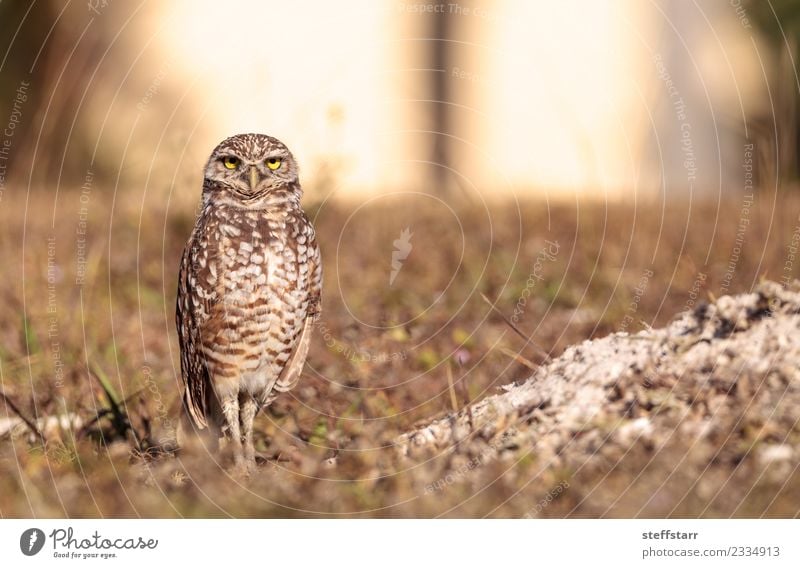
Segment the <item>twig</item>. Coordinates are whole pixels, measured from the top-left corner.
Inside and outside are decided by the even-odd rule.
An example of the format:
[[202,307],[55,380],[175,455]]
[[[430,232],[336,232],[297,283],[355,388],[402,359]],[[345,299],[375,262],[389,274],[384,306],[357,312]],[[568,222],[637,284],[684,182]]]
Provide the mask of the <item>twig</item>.
[[503,347],[497,347],[501,352],[515,360],[521,364],[534,371],[538,370],[540,366],[538,366],[518,353],[510,349]]
[[467,410],[468,417],[470,429],[471,432],[474,431],[474,422],[471,401],[467,388],[466,381],[466,376],[465,374],[459,382],[462,390],[462,394]]
[[43,446],[46,446],[46,439],[44,435],[36,425],[22,413],[8,396],[0,388],[0,397],[2,397],[7,406],[19,419],[23,421],[26,425],[40,440]]
[[332,435],[329,440],[333,447],[329,448],[331,450],[332,454],[331,458],[335,459],[340,454],[340,447],[338,431],[339,431],[335,419],[334,421],[335,412],[332,404],[329,400],[327,405],[328,423],[328,430]]
[[[90,427],[97,423],[101,419],[111,414],[113,416],[113,411],[109,409],[103,408],[98,411],[93,418],[84,424],[78,431],[78,436],[83,436]],[[134,398],[146,390],[144,386],[126,398],[120,404],[125,405]]]
[[447,376],[452,407],[454,413],[457,413],[459,409],[453,380],[452,368],[449,360],[446,368],[447,372]]
[[544,349],[537,344],[528,336],[522,333],[516,325],[507,318],[487,296],[482,293],[480,293],[483,300],[502,318],[504,322],[526,342],[526,346],[529,343],[539,350],[544,358],[544,361],[549,361],[550,357]]

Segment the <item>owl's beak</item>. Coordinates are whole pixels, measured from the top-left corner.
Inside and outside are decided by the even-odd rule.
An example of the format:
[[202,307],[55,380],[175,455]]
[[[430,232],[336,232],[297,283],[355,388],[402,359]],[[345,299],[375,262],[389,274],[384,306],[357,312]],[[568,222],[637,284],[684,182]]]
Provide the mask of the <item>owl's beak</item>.
[[250,166],[249,176],[250,188],[254,191],[258,185],[261,179],[259,172],[256,166]]

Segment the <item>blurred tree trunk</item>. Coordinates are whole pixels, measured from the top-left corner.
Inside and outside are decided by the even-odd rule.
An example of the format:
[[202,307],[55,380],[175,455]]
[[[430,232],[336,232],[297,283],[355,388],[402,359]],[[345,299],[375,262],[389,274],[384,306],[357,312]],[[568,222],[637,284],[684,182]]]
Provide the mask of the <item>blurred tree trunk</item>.
[[[9,143],[8,165],[7,177],[13,176],[20,158],[26,153],[34,130],[35,110],[41,108],[47,90],[40,77],[43,73],[34,74],[35,63],[42,67],[42,61],[47,59],[52,42],[47,41],[48,31],[52,25],[57,14],[52,3],[45,1],[36,3],[20,2],[0,2],[0,122],[3,126],[0,133],[3,143]],[[19,121],[13,131],[13,137],[6,140],[5,129],[14,109],[14,102],[18,103],[18,116]],[[22,86],[25,91],[24,100],[16,95]]]
[[449,69],[452,49],[449,42],[453,39],[454,17],[445,12],[433,14],[431,18],[431,41],[427,42],[428,55],[431,69],[444,71],[435,71],[430,74],[432,84],[431,89],[433,103],[432,110],[432,123],[433,137],[432,152],[430,160],[433,164],[431,168],[431,185],[438,192],[447,192],[451,177],[449,169],[453,167],[451,160],[450,116],[449,104],[451,100],[449,88]]
[[767,2],[753,0],[745,6],[756,27],[771,49],[776,66],[774,74],[770,79],[771,105],[765,113],[748,120],[748,127],[752,130],[751,141],[755,143],[759,158],[758,181],[761,186],[777,188],[797,181],[800,174],[800,121],[797,116],[800,103],[800,79],[798,41],[800,34],[800,3],[795,0],[774,0]]
[[115,18],[126,14],[111,12],[94,13],[82,2],[65,5],[54,0],[41,0],[37,2],[0,2],[0,35],[3,39],[2,45],[7,51],[6,63],[0,71],[0,94],[5,108],[2,112],[3,123],[8,120],[19,84],[28,83],[27,98],[20,106],[20,122],[14,130],[9,159],[9,176],[16,181],[35,188],[49,186],[48,182],[65,177],[82,180],[91,164],[97,137],[87,134],[96,118],[88,104],[98,92],[103,92],[110,86],[104,81],[114,69],[103,63],[112,42]]

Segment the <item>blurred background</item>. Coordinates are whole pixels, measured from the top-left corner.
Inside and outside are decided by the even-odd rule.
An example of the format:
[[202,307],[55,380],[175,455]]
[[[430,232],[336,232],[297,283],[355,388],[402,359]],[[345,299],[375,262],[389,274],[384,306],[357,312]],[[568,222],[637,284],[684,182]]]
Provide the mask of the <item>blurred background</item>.
[[795,180],[798,131],[796,57],[797,1],[708,0],[701,2],[615,0],[595,2],[521,1],[430,3],[408,1],[289,4],[254,0],[233,1],[221,6],[212,1],[142,2],[36,0],[0,3],[0,114],[10,116],[20,83],[30,83],[13,138],[6,180],[17,179],[33,188],[82,182],[87,168],[104,178],[141,181],[156,172],[161,179],[194,179],[215,142],[235,132],[260,131],[283,138],[298,156],[307,188],[325,195],[421,189],[481,196],[530,192],[626,198],[636,193],[682,198],[696,191],[724,194],[740,189],[744,142],[756,143],[757,175],[770,183]]

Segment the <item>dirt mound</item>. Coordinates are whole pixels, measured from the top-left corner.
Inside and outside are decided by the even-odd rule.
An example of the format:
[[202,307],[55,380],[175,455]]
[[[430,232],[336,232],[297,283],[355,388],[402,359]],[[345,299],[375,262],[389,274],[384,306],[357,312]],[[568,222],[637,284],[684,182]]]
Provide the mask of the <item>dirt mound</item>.
[[643,445],[654,453],[669,445],[694,449],[684,454],[702,469],[703,463],[727,463],[735,467],[744,460],[782,466],[768,471],[786,476],[798,462],[798,422],[800,411],[800,281],[786,287],[765,280],[750,294],[723,297],[680,315],[665,328],[647,330],[631,335],[622,332],[569,347],[560,357],[541,367],[525,383],[506,386],[504,393],[487,398],[462,411],[401,436],[396,445],[403,456],[417,458],[434,453],[451,452],[483,461],[530,452],[547,467],[571,471],[597,462],[612,463],[621,459],[635,446]]

